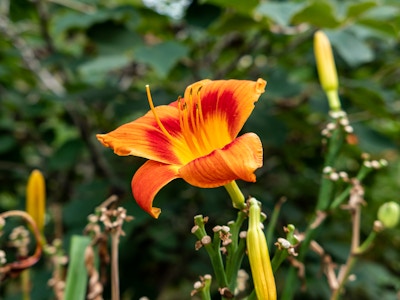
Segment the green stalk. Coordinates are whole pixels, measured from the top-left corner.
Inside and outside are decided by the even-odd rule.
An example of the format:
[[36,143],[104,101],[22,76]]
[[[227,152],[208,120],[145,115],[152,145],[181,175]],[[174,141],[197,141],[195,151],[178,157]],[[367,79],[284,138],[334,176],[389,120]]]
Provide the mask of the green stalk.
[[[316,230],[319,226],[314,226],[319,217],[318,211],[323,212],[329,208],[333,193],[334,183],[323,175],[322,174],[321,185],[316,206],[316,213],[313,219],[306,229],[304,241],[303,240],[299,250],[299,255],[296,260],[303,262],[310,245],[310,243],[316,235]],[[345,138],[343,130],[338,126],[333,132],[329,142],[328,149],[324,165],[324,167],[333,166],[335,161],[344,142]],[[292,266],[287,274],[285,287],[281,300],[291,300],[297,287],[296,280],[296,269]],[[317,223],[320,225],[324,220],[324,218]]]
[[245,199],[243,195],[235,181],[231,181],[231,182],[227,184],[224,186],[229,194],[231,198],[232,202],[234,208],[241,209],[239,210],[246,208],[246,205],[244,199]]
[[[350,185],[340,194],[337,196],[331,204],[330,206],[330,210],[333,210],[340,206],[348,197],[352,188],[352,186]],[[360,182],[372,171],[372,169],[367,167],[364,165],[362,165],[356,177]]]
[[232,292],[236,286],[236,279],[238,271],[241,265],[245,250],[245,244],[244,239],[240,239],[239,236],[240,229],[243,223],[247,216],[243,211],[239,211],[237,217],[236,221],[230,224],[231,242],[228,249],[228,254],[226,260],[226,272],[227,279],[229,283],[229,288]]
[[[218,245],[218,250],[214,249],[213,243],[203,245],[207,252],[210,258],[211,262],[219,287],[228,287],[228,283],[226,275],[224,270],[224,266],[221,253]],[[207,235],[204,226],[204,221],[202,215],[197,215],[194,219],[194,223],[199,227],[194,233],[197,238],[201,241]]]
[[268,225],[267,234],[266,232],[267,241],[269,241],[269,252],[270,250],[271,252],[273,243],[270,242],[274,240],[273,237],[273,233],[276,226],[281,208],[282,204],[286,201],[286,198],[282,197],[276,204],[272,213],[270,221]]

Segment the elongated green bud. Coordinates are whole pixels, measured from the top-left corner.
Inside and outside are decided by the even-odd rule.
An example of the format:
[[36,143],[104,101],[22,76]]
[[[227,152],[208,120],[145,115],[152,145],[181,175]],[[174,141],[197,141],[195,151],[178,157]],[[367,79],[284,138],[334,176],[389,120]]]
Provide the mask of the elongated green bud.
[[260,216],[261,210],[259,202],[254,197],[248,200],[249,206],[249,226],[246,239],[248,255],[253,279],[256,294],[258,299],[269,300],[276,300],[277,298],[275,282],[270,260],[266,239],[263,231],[260,226]]

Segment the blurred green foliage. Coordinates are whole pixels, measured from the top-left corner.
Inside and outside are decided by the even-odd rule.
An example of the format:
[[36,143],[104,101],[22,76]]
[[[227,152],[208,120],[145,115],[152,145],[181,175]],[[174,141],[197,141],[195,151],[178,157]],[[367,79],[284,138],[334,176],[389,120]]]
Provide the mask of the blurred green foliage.
[[[268,215],[279,198],[285,196],[288,200],[282,208],[277,235],[283,235],[282,226],[290,222],[303,231],[315,205],[323,158],[320,132],[327,119],[328,105],[318,82],[312,49],[312,36],[316,29],[324,29],[333,45],[340,81],[340,96],[358,137],[358,144],[346,147],[338,167],[354,175],[361,162],[361,153],[368,152],[375,158],[387,158],[389,167],[369,176],[365,182],[367,206],[363,210],[362,230],[366,236],[371,229],[378,207],[385,201],[399,201],[400,177],[400,80],[400,6],[397,0],[333,0],[249,1],[206,0],[180,1],[181,7],[172,6],[173,1],[147,1],[147,6],[138,0],[63,0],[51,1],[3,0],[0,7],[0,210],[23,209],[26,182],[31,169],[38,168],[45,174],[48,190],[48,214],[46,232],[49,237],[62,237],[67,250],[72,234],[81,233],[91,211],[113,192],[120,197],[120,202],[136,220],[126,225],[120,247],[121,293],[127,300],[146,295],[153,299],[188,299],[192,284],[201,275],[211,272],[205,253],[193,251],[195,239],[190,233],[194,214],[210,215],[210,225],[225,223],[233,217],[228,196],[223,189],[200,190],[178,180],[165,187],[155,198],[156,205],[164,210],[159,220],[154,220],[139,209],[131,196],[130,179],[143,160],[131,157],[118,157],[95,141],[95,134],[106,132],[145,113],[148,109],[144,86],[150,84],[156,105],[168,103],[182,95],[187,85],[201,79],[255,79],[262,77],[268,81],[267,92],[262,96],[244,130],[257,133],[262,139],[265,151],[264,167],[257,171],[257,184],[239,183],[246,195],[250,194],[262,201]],[[355,270],[356,280],[348,285],[343,299],[395,299],[400,287],[400,231],[399,227],[382,232],[373,250],[363,257]],[[350,229],[348,211],[331,215],[319,234],[319,242],[338,263],[343,263],[348,254]],[[319,257],[311,253],[307,260],[307,289],[296,293],[298,299],[327,299],[329,288],[321,272]],[[50,272],[43,262],[32,271],[34,299],[51,299],[52,291],[44,284]],[[15,281],[0,286],[0,298],[9,300],[20,298]],[[277,275],[278,293],[285,280],[286,263]],[[48,79],[47,75],[61,83],[61,88]]]

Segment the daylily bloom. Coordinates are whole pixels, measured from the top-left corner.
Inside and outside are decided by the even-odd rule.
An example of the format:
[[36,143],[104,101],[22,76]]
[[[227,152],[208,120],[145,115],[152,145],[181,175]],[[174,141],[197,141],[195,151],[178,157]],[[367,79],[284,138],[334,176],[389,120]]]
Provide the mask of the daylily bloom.
[[170,104],[154,107],[148,85],[146,89],[151,111],[134,121],[123,125],[108,134],[98,134],[97,138],[104,146],[112,148],[117,155],[132,155],[150,159],[143,166],[138,169],[132,180],[132,187],[133,195],[139,205],[152,216],[157,218],[162,210],[151,205],[156,194],[161,188],[174,179],[181,178],[193,186],[205,188],[228,186],[232,189],[232,183],[236,178],[255,183],[254,171],[262,166],[262,145],[258,136],[253,133],[247,133],[241,136],[237,137],[244,124],[252,112],[255,103],[263,92],[267,82],[261,78],[256,81],[234,80],[222,80],[212,81],[207,79],[195,83],[187,87],[183,98],[179,98]]

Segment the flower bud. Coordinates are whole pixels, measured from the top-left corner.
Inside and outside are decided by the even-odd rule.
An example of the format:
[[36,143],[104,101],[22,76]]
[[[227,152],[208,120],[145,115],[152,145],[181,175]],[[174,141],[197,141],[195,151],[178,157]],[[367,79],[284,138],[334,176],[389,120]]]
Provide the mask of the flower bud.
[[386,228],[394,228],[398,223],[400,219],[400,205],[394,201],[390,201],[383,204],[382,204],[378,210],[378,220],[381,221]]
[[255,291],[258,299],[271,300],[277,300],[275,281],[272,269],[265,235],[260,226],[260,217],[261,209],[259,203],[256,199],[252,198],[249,201],[249,226],[246,239],[248,255],[253,279]]
[[335,111],[339,111],[341,106],[340,101],[338,97],[338,78],[331,46],[329,40],[325,34],[321,31],[317,31],[314,36],[314,53],[318,72],[321,85],[325,92],[326,92],[331,110]]
[[45,219],[45,202],[46,198],[45,189],[45,182],[44,178],[42,174],[39,170],[33,170],[28,180],[27,186],[26,197],[26,210],[28,214],[32,216],[35,221],[40,232],[43,232],[44,223]]
[[325,34],[321,31],[317,31],[314,36],[314,51],[320,82],[322,86],[325,91],[338,89],[338,78],[331,46],[329,40]]

